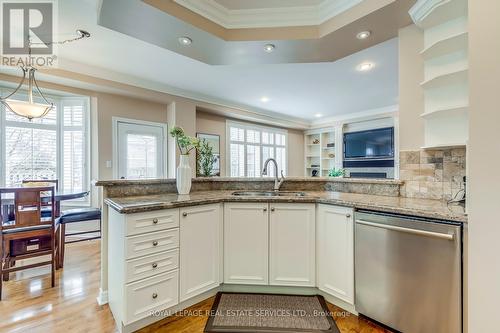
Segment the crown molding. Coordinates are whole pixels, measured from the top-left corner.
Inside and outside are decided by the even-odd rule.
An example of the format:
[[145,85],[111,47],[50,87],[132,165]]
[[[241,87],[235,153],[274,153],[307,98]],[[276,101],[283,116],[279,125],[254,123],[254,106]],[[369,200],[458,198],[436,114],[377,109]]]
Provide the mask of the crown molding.
[[202,1],[196,0],[173,0],[178,4],[202,16],[227,29],[256,28],[263,28],[319,25],[329,19],[351,8],[366,0],[325,0],[317,6],[310,6],[270,8],[235,10],[228,9],[213,0]]
[[421,26],[422,22],[437,8],[443,5],[452,1],[453,0],[418,0],[415,4],[409,11],[410,16],[416,25]]
[[356,122],[381,118],[388,117],[392,117],[396,115],[399,110],[399,105],[391,105],[386,107],[372,109],[351,113],[343,115],[335,116],[316,120],[311,122],[311,128],[313,129],[325,127],[329,127],[345,123]]
[[423,29],[428,28],[452,19],[462,16],[467,16],[467,0],[418,0],[415,4],[409,11],[410,16],[415,24]]

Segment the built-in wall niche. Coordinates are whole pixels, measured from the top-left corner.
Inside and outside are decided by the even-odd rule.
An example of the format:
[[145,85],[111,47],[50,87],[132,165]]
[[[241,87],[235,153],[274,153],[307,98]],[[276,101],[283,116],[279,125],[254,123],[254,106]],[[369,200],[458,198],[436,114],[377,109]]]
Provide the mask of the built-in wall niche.
[[328,176],[329,170],[335,166],[336,151],[335,132],[334,128],[326,128],[315,130],[305,132],[305,175],[311,177],[323,177]]
[[410,14],[413,20],[424,32],[424,47],[420,54],[424,60],[424,75],[425,79],[421,84],[424,93],[425,105],[421,115],[425,123],[424,139],[425,143],[423,148],[436,148],[465,145],[468,138],[468,115],[469,110],[468,91],[468,42],[467,19],[467,0],[418,0],[410,10]]

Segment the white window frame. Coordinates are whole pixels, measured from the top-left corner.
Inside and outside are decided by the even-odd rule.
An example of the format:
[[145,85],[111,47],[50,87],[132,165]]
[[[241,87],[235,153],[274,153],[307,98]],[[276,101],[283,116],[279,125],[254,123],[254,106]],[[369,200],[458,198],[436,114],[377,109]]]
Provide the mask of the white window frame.
[[[288,143],[288,131],[285,129],[274,127],[263,126],[250,123],[234,121],[232,120],[226,120],[226,173],[227,177],[231,177],[231,165],[230,161],[231,157],[230,152],[230,147],[232,143],[237,144],[244,144],[244,178],[247,178],[247,145],[260,146],[260,170],[262,170],[264,162],[263,159],[263,151],[262,147],[284,147],[286,157],[284,162],[285,164],[286,176],[289,172],[288,161],[289,160]],[[271,145],[262,143],[262,131],[271,133],[284,135],[285,139],[285,146],[279,146],[275,144]],[[244,141],[230,141],[230,127],[236,127],[244,129]],[[258,144],[246,142],[246,130],[256,130],[260,131],[260,141]],[[280,170],[276,170],[279,176]],[[258,178],[262,177],[259,172]]]
[[118,167],[118,123],[121,122],[139,125],[143,125],[154,126],[163,128],[164,133],[164,137],[163,148],[164,148],[162,166],[163,178],[167,178],[168,172],[168,138],[169,132],[167,123],[154,122],[120,117],[112,117],[112,162],[113,178],[118,179],[119,172]]
[[[87,186],[82,190],[89,191],[89,195],[82,200],[68,200],[60,203],[64,206],[89,206],[92,201],[91,194],[92,194],[90,182],[91,177],[90,170],[91,160],[90,143],[90,97],[86,96],[59,96],[44,94],[48,101],[55,104],[57,111],[56,125],[46,124],[30,124],[25,128],[33,128],[55,130],[56,134],[57,149],[56,156],[57,161],[56,172],[56,177],[59,181],[59,185],[64,184],[63,159],[63,133],[64,129],[63,116],[63,106],[65,101],[78,100],[83,102],[84,108],[84,123],[83,127],[85,147],[84,156],[85,154],[85,162],[83,166],[84,172],[84,177],[83,182]],[[0,187],[5,187],[6,168],[4,164],[4,158],[6,150],[6,141],[4,136],[5,128],[11,124],[17,126],[18,122],[6,120],[6,113],[11,111],[6,110],[5,106],[0,104],[0,156],[2,161],[0,164]],[[12,98],[27,100],[27,92],[18,92]],[[0,94],[3,96],[12,91],[12,89],[1,87]]]

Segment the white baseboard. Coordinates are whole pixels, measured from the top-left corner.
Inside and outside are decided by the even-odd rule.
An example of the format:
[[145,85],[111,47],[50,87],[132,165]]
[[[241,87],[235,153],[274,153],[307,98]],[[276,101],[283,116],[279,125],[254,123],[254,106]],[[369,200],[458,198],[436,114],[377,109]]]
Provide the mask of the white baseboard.
[[101,306],[108,303],[108,290],[104,291],[101,289],[99,289],[99,293],[96,299],[98,304],[99,305]]

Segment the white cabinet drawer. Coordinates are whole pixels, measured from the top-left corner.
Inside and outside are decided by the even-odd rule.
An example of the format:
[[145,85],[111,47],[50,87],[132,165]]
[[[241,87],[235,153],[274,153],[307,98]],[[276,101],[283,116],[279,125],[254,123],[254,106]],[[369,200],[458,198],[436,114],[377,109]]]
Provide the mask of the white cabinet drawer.
[[176,249],[156,254],[145,256],[139,258],[126,261],[125,265],[126,277],[126,282],[130,282],[149,277],[158,274],[167,272],[177,268],[179,264],[179,250],[177,249]]
[[126,259],[130,259],[161,252],[179,247],[179,228],[149,233],[130,237],[126,237]]
[[126,228],[126,236],[136,235],[149,232],[153,232],[173,228],[179,227],[179,209],[168,209],[166,210],[161,210],[149,212],[133,214],[127,215]]
[[125,325],[151,315],[151,311],[162,310],[178,304],[178,270],[159,275],[132,283],[126,285],[125,289],[126,301],[126,315],[124,321]]

